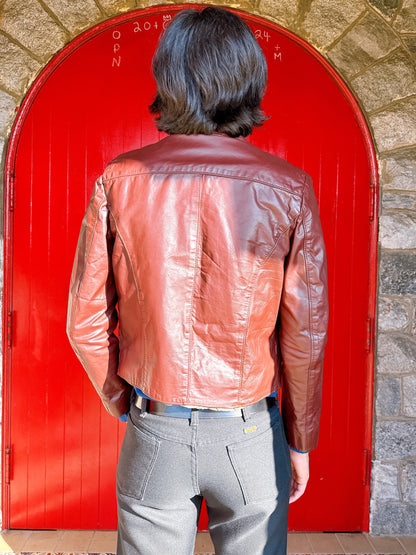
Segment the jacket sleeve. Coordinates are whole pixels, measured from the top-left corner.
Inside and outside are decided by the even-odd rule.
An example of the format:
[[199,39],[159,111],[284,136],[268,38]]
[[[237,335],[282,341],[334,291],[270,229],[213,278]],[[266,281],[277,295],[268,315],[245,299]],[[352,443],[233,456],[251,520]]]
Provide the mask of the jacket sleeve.
[[114,239],[110,229],[108,205],[102,182],[97,180],[81,228],[71,277],[67,323],[67,332],[71,345],[93,384],[107,410],[116,417],[129,411],[131,386],[117,375],[119,340],[115,333],[118,319],[116,306],[117,302],[116,289],[112,271],[112,250]]
[[326,256],[317,203],[311,180],[308,175],[305,184],[301,211],[292,235],[291,248],[285,261],[285,271],[279,317],[279,341],[283,366],[282,403],[282,413],[289,445],[300,452],[307,452],[317,447],[321,406],[322,376],[324,351],[327,339],[328,307]]

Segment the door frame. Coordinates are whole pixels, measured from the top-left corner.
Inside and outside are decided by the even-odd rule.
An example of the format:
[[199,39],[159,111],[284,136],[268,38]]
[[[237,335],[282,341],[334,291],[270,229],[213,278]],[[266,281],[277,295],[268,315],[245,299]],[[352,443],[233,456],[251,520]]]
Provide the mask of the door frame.
[[[11,350],[13,338],[13,322],[12,303],[13,279],[12,271],[14,228],[13,230],[15,162],[21,131],[30,108],[40,90],[50,76],[63,60],[86,42],[101,33],[119,24],[147,15],[158,13],[162,7],[158,5],[147,8],[134,10],[111,18],[91,28],[77,36],[52,58],[42,70],[30,88],[23,101],[15,119],[8,144],[5,167],[4,212],[4,273],[2,319],[3,328],[2,339],[3,354],[2,423],[2,501],[3,529],[8,529],[10,525],[10,484],[12,468],[11,407]],[[370,478],[372,453],[372,435],[374,368],[375,323],[377,289],[378,207],[378,172],[376,156],[370,130],[354,94],[330,63],[309,43],[297,35],[267,18],[227,7],[232,11],[254,23],[272,25],[315,58],[324,68],[335,82],[351,107],[364,140],[371,174],[370,193],[371,214],[370,215],[370,246],[368,260],[370,277],[367,320],[366,401],[364,409],[365,447],[367,463],[363,471],[363,485],[365,482],[368,510],[363,519],[363,531],[369,531]],[[186,4],[182,5],[169,5],[169,11],[176,12],[186,8],[201,8],[206,6],[199,4]]]

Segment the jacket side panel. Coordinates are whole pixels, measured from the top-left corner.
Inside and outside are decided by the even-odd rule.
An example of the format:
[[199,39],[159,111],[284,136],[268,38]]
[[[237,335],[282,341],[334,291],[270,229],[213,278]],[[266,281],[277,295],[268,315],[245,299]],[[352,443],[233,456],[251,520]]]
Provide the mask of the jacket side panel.
[[82,223],[71,279],[67,323],[67,333],[73,349],[84,367],[108,411],[117,416],[124,414],[129,408],[131,386],[118,376],[118,339],[115,333],[117,322],[117,314],[116,307],[117,299],[111,263],[111,254],[113,246],[113,239],[109,229],[107,200],[101,182],[97,182],[93,191],[89,205]]
[[[122,377],[155,399],[171,403],[183,403],[187,393],[189,348],[191,328],[190,315],[194,277],[194,268],[197,245],[198,209],[199,200],[197,180],[182,175],[177,177],[147,172],[143,167],[140,174],[110,179],[106,182],[112,214],[116,223],[118,237],[123,243],[124,255],[118,264],[131,265],[131,271],[122,270],[130,275],[128,283],[121,277],[118,283],[120,322],[120,336],[123,342],[123,354],[120,358],[119,372]],[[134,293],[128,284],[134,280],[136,310],[132,313],[128,297]]]
[[[204,180],[201,198],[199,249],[195,269],[195,287],[193,307],[193,321],[192,356],[189,367],[190,375],[190,387],[186,402],[214,406],[241,406],[258,400],[271,392],[265,380],[258,383],[256,389],[251,389],[242,379],[244,360],[249,346],[246,340],[250,327],[250,319],[253,310],[263,322],[263,337],[268,345],[268,337],[273,331],[277,315],[276,303],[268,325],[265,321],[265,313],[270,310],[269,298],[253,305],[253,298],[257,291],[258,277],[274,249],[280,229],[288,226],[288,219],[285,213],[270,209],[276,201],[276,193],[270,187],[255,183],[250,179],[240,179],[207,175]],[[259,364],[263,369],[268,366],[274,374],[274,362],[269,353],[263,352]],[[259,371],[257,365],[253,372]]]

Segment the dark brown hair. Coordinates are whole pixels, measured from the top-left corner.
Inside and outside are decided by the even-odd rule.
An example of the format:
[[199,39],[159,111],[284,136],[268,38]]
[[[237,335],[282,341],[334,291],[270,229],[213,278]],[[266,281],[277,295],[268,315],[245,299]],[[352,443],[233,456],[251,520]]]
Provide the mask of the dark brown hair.
[[260,107],[267,80],[267,65],[262,51],[248,25],[234,13],[218,7],[207,7],[201,11],[186,9],[176,15],[163,34],[153,59],[153,71],[157,86],[156,96],[149,109],[154,114],[157,128],[170,134],[209,134],[221,132],[233,137],[250,135],[254,126],[260,126],[266,118]]

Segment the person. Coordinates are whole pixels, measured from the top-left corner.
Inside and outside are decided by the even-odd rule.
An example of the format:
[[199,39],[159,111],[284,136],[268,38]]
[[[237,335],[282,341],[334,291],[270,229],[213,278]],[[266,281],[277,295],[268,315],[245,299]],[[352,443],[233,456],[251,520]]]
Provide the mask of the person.
[[[151,109],[158,129],[168,135],[156,143],[122,155],[110,163],[97,181],[82,224],[70,286],[67,335],[109,413],[128,422],[117,469],[118,554],[192,554],[202,498],[206,501],[210,532],[217,554],[286,554],[288,502],[298,499],[305,490],[309,472],[308,453],[317,446],[320,412],[323,356],[326,339],[328,306],[325,249],[311,178],[302,170],[250,144],[246,137],[266,120],[260,106],[267,82],[267,67],[263,53],[249,27],[235,14],[222,8],[210,7],[200,10],[186,9],[178,13],[164,32],[152,61],[157,90]],[[281,389],[281,414],[275,395]]]

